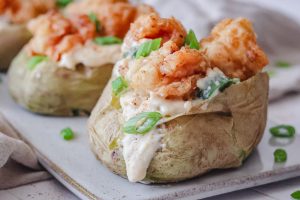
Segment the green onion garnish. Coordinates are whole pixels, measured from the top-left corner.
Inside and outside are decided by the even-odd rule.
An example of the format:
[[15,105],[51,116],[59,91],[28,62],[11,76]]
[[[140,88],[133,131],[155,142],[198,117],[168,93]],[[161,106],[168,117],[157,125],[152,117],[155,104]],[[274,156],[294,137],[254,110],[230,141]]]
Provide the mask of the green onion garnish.
[[130,119],[124,124],[123,129],[124,132],[130,134],[141,134],[143,135],[152,130],[157,123],[162,117],[162,116],[160,113],[156,112],[143,112]]
[[70,140],[74,138],[74,133],[72,129],[70,128],[66,128],[62,130],[61,130],[60,134],[63,139],[66,140]]
[[95,24],[96,30],[98,32],[102,31],[101,30],[101,24],[97,17],[97,15],[95,13],[91,13],[87,16],[89,16],[89,18],[91,21],[92,22]]
[[72,0],[56,0],[56,5],[61,8],[64,8],[65,7],[72,2],[74,1]]
[[286,161],[287,159],[287,154],[285,150],[283,149],[276,149],[274,152],[274,161],[277,163],[282,163]]
[[291,195],[292,198],[296,200],[300,200],[300,190],[293,192]]
[[127,82],[120,76],[121,77],[119,77],[113,81],[112,82],[112,89],[113,93],[115,96],[119,96],[121,92],[123,92],[128,86]]
[[107,36],[105,37],[96,37],[94,40],[95,43],[99,45],[105,45],[120,44],[123,42],[122,39],[119,38],[114,36]]
[[27,67],[29,70],[33,70],[38,64],[48,59],[48,57],[46,56],[35,56],[31,57],[27,63]]
[[278,125],[280,126],[276,126],[269,129],[270,133],[275,137],[288,138],[294,137],[295,133],[296,132],[294,127],[289,125]]
[[187,37],[186,35],[185,44],[188,45],[191,49],[195,49],[199,50],[200,49],[200,45],[195,34],[193,30],[189,30]]
[[222,92],[227,88],[233,84],[237,83],[239,81],[235,79],[231,79],[224,77],[220,77],[220,79],[218,80],[214,80],[210,82],[209,86],[205,89],[200,91],[200,93],[198,95],[199,98],[205,99],[209,99],[214,93],[218,91]]
[[159,49],[161,45],[162,39],[163,38],[159,38],[149,41],[146,42],[141,45],[138,49],[136,53],[135,58],[145,57],[149,56],[152,51],[155,51]]
[[277,61],[275,65],[278,67],[283,68],[287,68],[291,66],[291,64],[285,61]]
[[267,72],[267,73],[269,77],[270,78],[274,77],[276,74],[276,72],[272,70],[268,71]]

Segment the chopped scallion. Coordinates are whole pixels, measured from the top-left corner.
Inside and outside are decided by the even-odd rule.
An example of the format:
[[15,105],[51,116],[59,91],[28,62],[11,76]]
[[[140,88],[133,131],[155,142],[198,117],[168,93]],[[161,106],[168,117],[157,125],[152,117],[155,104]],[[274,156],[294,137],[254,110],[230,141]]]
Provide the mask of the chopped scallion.
[[291,66],[291,64],[285,61],[277,61],[276,64],[277,67],[283,68],[287,68]]
[[120,44],[123,42],[122,39],[119,38],[114,36],[107,36],[105,37],[96,37],[94,40],[95,43],[99,45],[105,45]]
[[70,128],[66,128],[62,130],[61,130],[60,134],[63,139],[66,140],[70,140],[74,138],[74,133],[72,129]]
[[112,89],[113,93],[115,96],[119,96],[128,86],[127,82],[120,76],[121,77],[119,77],[113,81],[112,82]]
[[275,137],[288,138],[294,137],[296,131],[294,127],[289,125],[278,125],[280,126],[276,126],[269,129],[270,133]]
[[274,161],[277,163],[282,163],[286,161],[287,159],[287,154],[285,150],[283,149],[276,149],[274,152]]
[[200,45],[195,34],[193,30],[189,30],[187,37],[186,35],[185,44],[188,45],[191,49],[195,49],[199,50],[200,49]]
[[300,200],[300,190],[296,190],[298,191],[293,192],[291,195],[292,198],[296,200]]
[[87,16],[89,16],[89,18],[91,21],[92,22],[95,24],[96,30],[98,32],[102,31],[101,30],[101,24],[97,17],[97,15],[95,13],[91,13]]
[[152,130],[157,123],[162,117],[162,116],[160,113],[156,112],[143,112],[133,117],[126,122],[123,127],[123,131],[128,134],[141,134],[143,135],[147,133]]
[[64,8],[65,7],[72,2],[74,1],[72,0],[56,0],[56,5],[61,8]]
[[146,42],[141,45],[138,49],[135,56],[137,59],[142,57],[146,57],[149,56],[152,51],[155,51],[159,49],[161,45],[162,39],[163,38],[159,38],[149,41]]
[[46,56],[35,56],[31,57],[27,63],[27,67],[29,70],[33,70],[38,64],[48,59],[48,57]]
[[222,92],[227,88],[233,84],[237,83],[239,81],[235,79],[230,79],[225,77],[221,77],[217,80],[212,80],[207,88],[203,90],[200,90],[198,97],[204,99],[208,99],[213,96],[218,91]]

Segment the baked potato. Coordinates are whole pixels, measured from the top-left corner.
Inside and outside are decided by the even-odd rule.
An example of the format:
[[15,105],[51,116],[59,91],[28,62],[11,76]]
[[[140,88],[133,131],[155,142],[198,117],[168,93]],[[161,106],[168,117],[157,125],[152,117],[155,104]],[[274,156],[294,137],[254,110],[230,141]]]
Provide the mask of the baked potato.
[[36,113],[63,116],[69,116],[85,114],[90,112],[100,96],[100,94],[110,77],[113,64],[108,63],[98,67],[87,67],[82,65],[78,65],[75,70],[59,67],[56,62],[49,60],[39,63],[34,70],[28,69],[27,65],[29,57],[23,49],[15,59],[11,65],[8,73],[9,83],[9,91],[14,100],[25,108],[32,112]]
[[[111,79],[93,110],[88,122],[88,130],[92,149],[99,160],[113,172],[133,182],[152,183],[163,183],[176,182],[196,177],[214,169],[239,167],[255,148],[261,140],[266,125],[268,94],[268,75],[260,71],[269,62],[266,56],[256,43],[256,37],[251,24],[246,18],[227,19],[219,23],[213,30],[210,36],[202,40],[199,44],[192,30],[187,32],[175,18],[163,19],[157,15],[153,14],[139,18],[133,25],[124,40],[123,50],[131,51],[135,48],[135,53],[127,53],[121,64],[116,65]],[[227,61],[212,65],[211,59],[218,59],[212,55],[214,51],[219,51],[218,58]],[[225,49],[231,52],[229,55]]]
[[[76,8],[81,7],[80,12],[85,12],[90,14],[77,14],[67,7],[64,14],[57,11],[51,11],[32,20],[28,23],[28,29],[33,34],[32,38],[11,64],[8,74],[9,82],[9,89],[12,96],[15,101],[30,111],[36,113],[48,115],[69,116],[90,113],[111,75],[114,64],[122,57],[121,52],[121,45],[125,28],[121,26],[119,16],[126,24],[131,22],[138,16],[144,13],[138,10],[143,6],[136,7],[124,1],[120,2],[115,1],[96,4],[96,8],[90,13],[90,8],[89,1],[72,3],[70,8]],[[101,12],[101,6],[110,6],[112,10],[118,8],[121,3],[124,8],[117,16],[112,12],[107,14]],[[99,18],[104,14],[108,18]],[[86,8],[81,4],[87,4]],[[107,19],[111,23],[105,23]]]
[[18,53],[26,43],[30,40],[31,36],[30,32],[26,29],[26,23],[31,19],[50,10],[56,8],[56,0],[41,1],[39,0],[28,0],[24,1],[18,0],[0,0],[0,43],[1,47],[0,52],[0,70],[3,71],[7,70],[11,61]]

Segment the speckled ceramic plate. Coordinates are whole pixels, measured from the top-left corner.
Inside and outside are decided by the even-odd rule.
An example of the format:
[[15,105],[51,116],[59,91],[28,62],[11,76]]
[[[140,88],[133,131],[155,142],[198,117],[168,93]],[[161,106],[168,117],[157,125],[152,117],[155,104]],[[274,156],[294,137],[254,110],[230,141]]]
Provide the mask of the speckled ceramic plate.
[[[300,175],[300,161],[299,156],[296,152],[300,152],[300,140],[299,135],[293,140],[275,140],[266,132],[261,143],[240,169],[220,170],[213,171],[204,176],[176,184],[160,185],[145,185],[137,183],[130,183],[126,180],[112,173],[102,165],[95,157],[90,149],[86,132],[86,122],[87,118],[60,118],[40,116],[30,113],[16,105],[9,96],[4,80],[0,85],[0,110],[20,133],[22,137],[32,145],[37,152],[41,163],[61,182],[78,196],[83,199],[124,200],[151,199],[161,200],[174,199],[199,199],[255,186],[282,180]],[[288,152],[288,161],[283,165],[274,165],[273,158],[273,153],[274,149],[283,146]],[[72,127],[76,132],[76,138],[71,141],[65,141],[60,138],[59,133],[61,129],[67,127]],[[273,125],[269,122],[268,126]]]

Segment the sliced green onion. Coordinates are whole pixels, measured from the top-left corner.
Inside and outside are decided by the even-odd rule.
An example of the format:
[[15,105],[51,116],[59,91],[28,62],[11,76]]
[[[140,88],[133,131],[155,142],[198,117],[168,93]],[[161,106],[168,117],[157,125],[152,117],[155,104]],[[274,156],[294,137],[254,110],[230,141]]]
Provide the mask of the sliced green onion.
[[152,51],[155,51],[159,49],[161,45],[162,39],[163,38],[159,38],[149,41],[146,42],[141,45],[138,49],[136,53],[135,58],[145,57],[149,56]]
[[296,200],[300,200],[300,190],[293,192],[291,195],[292,198]]
[[283,68],[287,68],[291,66],[291,64],[285,61],[277,61],[276,64],[277,67]]
[[200,45],[195,34],[193,30],[189,30],[187,37],[186,35],[185,44],[188,45],[191,49],[195,49],[199,50],[200,49]]
[[289,125],[278,125],[280,126],[276,126],[269,129],[270,133],[275,137],[288,138],[294,137],[296,131],[294,127]]
[[60,134],[63,139],[66,140],[70,140],[74,138],[74,133],[72,129],[70,128],[66,128],[62,130],[61,130]]
[[56,5],[61,8],[64,8],[65,7],[72,2],[74,1],[72,0],[56,0]]
[[123,42],[122,39],[119,38],[114,36],[107,36],[105,37],[96,37],[94,40],[95,43],[99,45],[105,45],[120,44]]
[[115,96],[119,96],[128,86],[127,82],[120,76],[121,77],[119,77],[113,81],[112,82],[112,89],[113,93]]
[[96,30],[98,32],[102,31],[101,30],[101,24],[97,17],[97,15],[95,13],[91,13],[87,16],[89,16],[89,18],[91,21],[92,22],[95,24]]
[[35,56],[31,57],[27,63],[27,67],[29,70],[33,70],[38,64],[48,59],[48,57],[46,56]]
[[268,76],[271,78],[275,76],[276,74],[276,72],[272,70],[268,71],[267,72]]
[[277,163],[282,163],[286,161],[287,159],[287,154],[285,150],[283,149],[276,149],[274,152],[274,161]]
[[236,79],[230,79],[225,77],[221,77],[219,80],[215,80],[210,82],[209,86],[205,89],[200,91],[199,95],[198,96],[203,99],[209,99],[214,93],[218,91],[222,92],[227,88],[231,86],[231,85],[236,83],[239,81]]
[[162,117],[163,116],[159,113],[157,112],[143,112],[130,119],[124,124],[123,129],[124,132],[130,134],[141,134],[143,135],[147,133],[152,130],[157,123]]

